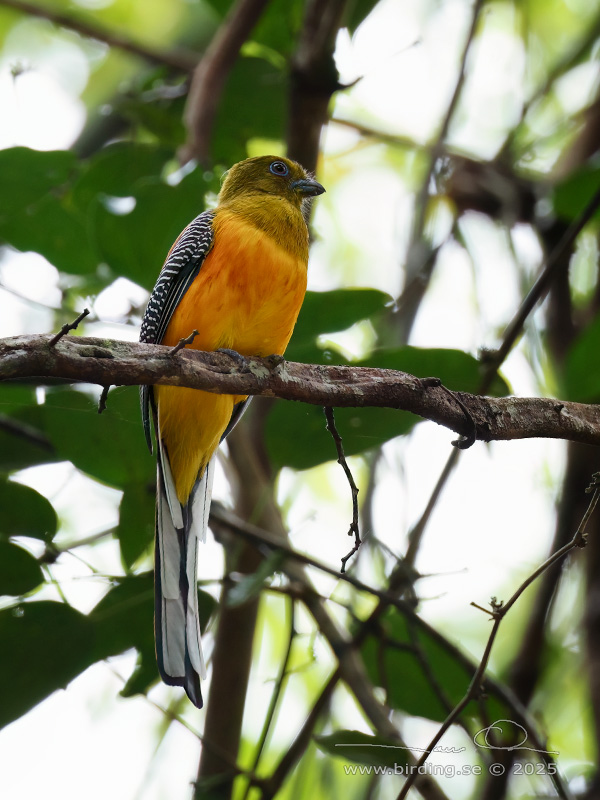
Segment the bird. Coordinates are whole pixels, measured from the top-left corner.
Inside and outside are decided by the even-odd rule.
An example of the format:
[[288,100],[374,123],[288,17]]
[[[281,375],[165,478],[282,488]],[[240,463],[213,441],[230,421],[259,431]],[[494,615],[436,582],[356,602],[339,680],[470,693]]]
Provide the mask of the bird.
[[[263,156],[246,159],[232,166],[225,174],[215,208],[201,212],[182,232],[169,251],[150,298],[141,324],[140,342],[173,346],[198,331],[189,347],[205,351],[228,351],[238,357],[284,355],[306,292],[309,240],[307,221],[310,200],[326,191],[301,165],[285,157]],[[215,394],[187,388],[168,386],[141,386],[140,392],[143,426],[147,443],[152,453],[151,417],[156,441],[157,477],[155,552],[155,639],[158,670],[165,684],[183,687],[192,703],[200,709],[203,703],[200,680],[206,677],[198,613],[197,576],[198,543],[204,541],[208,523],[216,449],[239,420],[250,399],[245,396]]]

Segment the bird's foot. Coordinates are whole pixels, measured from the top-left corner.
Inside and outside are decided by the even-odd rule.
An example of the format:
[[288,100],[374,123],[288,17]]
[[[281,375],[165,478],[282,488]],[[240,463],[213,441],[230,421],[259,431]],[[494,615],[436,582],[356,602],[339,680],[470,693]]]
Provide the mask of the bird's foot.
[[249,366],[246,357],[242,355],[238,352],[232,349],[226,348],[218,348],[215,352],[224,354],[230,357],[239,367],[245,371],[249,371]]

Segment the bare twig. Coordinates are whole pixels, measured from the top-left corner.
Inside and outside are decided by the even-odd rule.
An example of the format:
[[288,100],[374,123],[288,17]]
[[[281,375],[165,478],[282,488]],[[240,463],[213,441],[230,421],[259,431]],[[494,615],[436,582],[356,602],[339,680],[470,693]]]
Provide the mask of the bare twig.
[[174,355],[184,348],[187,344],[192,344],[194,340],[199,334],[198,330],[194,329],[191,334],[187,337],[180,339],[177,345],[176,345],[171,349],[170,354],[172,356]]
[[83,319],[90,314],[89,310],[85,308],[72,323],[64,324],[58,333],[51,338],[47,345],[51,348],[54,347],[60,340],[63,337],[72,330],[75,330]]
[[[586,491],[593,494],[581,523],[571,541],[557,551],[539,566],[517,589],[505,605],[492,597],[490,611],[475,603],[472,605],[490,615],[493,621],[493,627],[488,639],[482,658],[469,687],[465,695],[448,716],[419,759],[418,766],[422,766],[448,729],[458,718],[467,705],[480,693],[482,680],[486,670],[494,643],[502,620],[524,592],[539,576],[576,547],[584,547],[586,542],[586,525],[597,504],[600,494],[600,473],[595,473],[592,482]],[[404,800],[414,782],[414,774],[410,773],[396,800]],[[559,795],[566,800],[570,795],[557,774],[552,776]]]
[[354,536],[354,545],[350,552],[341,559],[341,573],[345,573],[347,561],[359,550],[361,543],[359,528],[358,503],[358,490],[346,460],[344,452],[342,439],[337,429],[335,421],[333,408],[329,407],[324,407],[324,411],[326,419],[326,428],[330,432],[335,443],[338,456],[337,462],[341,465],[347,478],[351,490],[352,498],[352,506],[353,510],[352,521],[349,528],[348,536]]
[[[372,587],[347,573],[342,573],[324,563],[293,549],[286,540],[274,535],[268,531],[244,521],[223,507],[218,502],[213,502],[210,512],[211,520],[215,520],[231,529],[254,544],[260,546],[266,546],[271,550],[275,550],[284,553],[286,557],[298,563],[315,568],[337,579],[341,579],[350,584],[355,588],[377,597],[387,605],[393,605],[404,611],[409,609],[408,604],[398,599],[392,594]],[[287,572],[285,560],[281,566],[282,571]]]
[[82,538],[59,544],[53,541],[46,543],[44,551],[38,559],[39,563],[52,564],[58,559],[60,555],[71,551],[77,548],[93,544],[103,539],[114,536],[115,530],[114,526],[110,526],[109,528],[101,530]]
[[106,411],[107,404],[107,400],[108,394],[110,390],[110,384],[103,387],[98,403],[98,414],[102,414],[105,409]]
[[413,151],[422,152],[430,152],[433,145],[422,144],[409,137],[387,132],[380,129],[371,127],[362,123],[338,117],[334,115],[330,120],[331,124],[338,125],[355,131],[362,136],[366,138],[372,138],[390,145]]
[[111,46],[140,57],[155,64],[164,65],[181,72],[191,72],[196,66],[198,57],[192,54],[187,54],[180,49],[176,51],[157,49],[142,45],[114,31],[109,31],[47,7],[42,7],[24,0],[0,0],[0,5],[11,8],[29,15],[46,19],[61,27],[74,31],[86,37],[92,38]]
[[[424,632],[426,636],[435,640],[450,653],[453,659],[469,670],[474,664],[460,650],[434,628],[418,616],[411,604],[403,599],[399,599],[396,592],[378,589],[361,581],[351,574],[342,573],[326,564],[292,548],[286,538],[281,538],[273,533],[243,520],[217,502],[213,502],[210,513],[211,527],[216,523],[225,526],[257,547],[270,552],[277,551],[285,554],[285,559],[281,563],[280,568],[293,582],[296,571],[289,566],[294,562],[314,568],[361,591],[378,598],[379,602],[374,612],[363,624],[352,642],[355,647],[359,646],[365,635],[372,631],[376,619],[388,607],[394,607],[417,629]],[[515,707],[515,699],[505,693],[503,687],[490,679],[486,679],[486,688],[502,699],[522,719],[525,713],[524,709]],[[306,585],[295,582],[293,596],[302,601],[306,600]],[[309,590],[314,594],[314,588]]]
[[569,227],[558,244],[547,259],[544,267],[513,318],[505,330],[500,348],[489,355],[488,366],[480,389],[483,393],[488,390],[500,366],[504,361],[521,332],[527,319],[539,301],[546,295],[551,283],[560,267],[569,263],[564,258],[565,253],[572,247],[577,237],[596,212],[600,207],[600,189],[598,189],[582,213]]
[[210,141],[215,118],[226,80],[238,56],[241,47],[254,27],[267,4],[268,0],[238,0],[217,32],[203,57],[195,69],[191,84],[184,116],[188,134],[186,144],[179,156],[184,163],[195,157],[202,163],[208,163],[210,159]]

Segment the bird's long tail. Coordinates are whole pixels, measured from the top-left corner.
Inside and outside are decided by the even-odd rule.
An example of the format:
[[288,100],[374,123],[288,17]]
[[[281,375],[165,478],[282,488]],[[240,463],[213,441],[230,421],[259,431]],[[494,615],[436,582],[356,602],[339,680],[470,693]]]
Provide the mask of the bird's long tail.
[[204,541],[207,529],[214,470],[213,459],[209,462],[185,506],[181,505],[176,494],[167,452],[159,441],[158,452],[157,501],[155,551],[155,632],[157,660],[161,676],[165,683],[183,687],[191,701],[200,709],[203,703],[199,682],[207,676],[202,651],[198,607],[197,578],[197,559],[198,541]]

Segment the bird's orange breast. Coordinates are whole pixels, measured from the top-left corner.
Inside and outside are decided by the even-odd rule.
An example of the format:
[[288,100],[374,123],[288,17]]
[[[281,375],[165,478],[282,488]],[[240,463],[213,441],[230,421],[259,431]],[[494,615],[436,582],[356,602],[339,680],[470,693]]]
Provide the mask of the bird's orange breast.
[[[197,276],[175,310],[162,343],[171,347],[195,329],[199,332],[191,347],[202,350],[232,349],[244,355],[283,354],[289,341],[306,291],[307,262],[282,248],[272,237],[228,210],[217,210],[214,221],[214,243]],[[245,397],[213,394],[190,389],[161,386],[154,389],[158,406],[160,435],[167,449],[179,501],[185,503],[199,475],[217,447],[230,419],[234,405]]]

